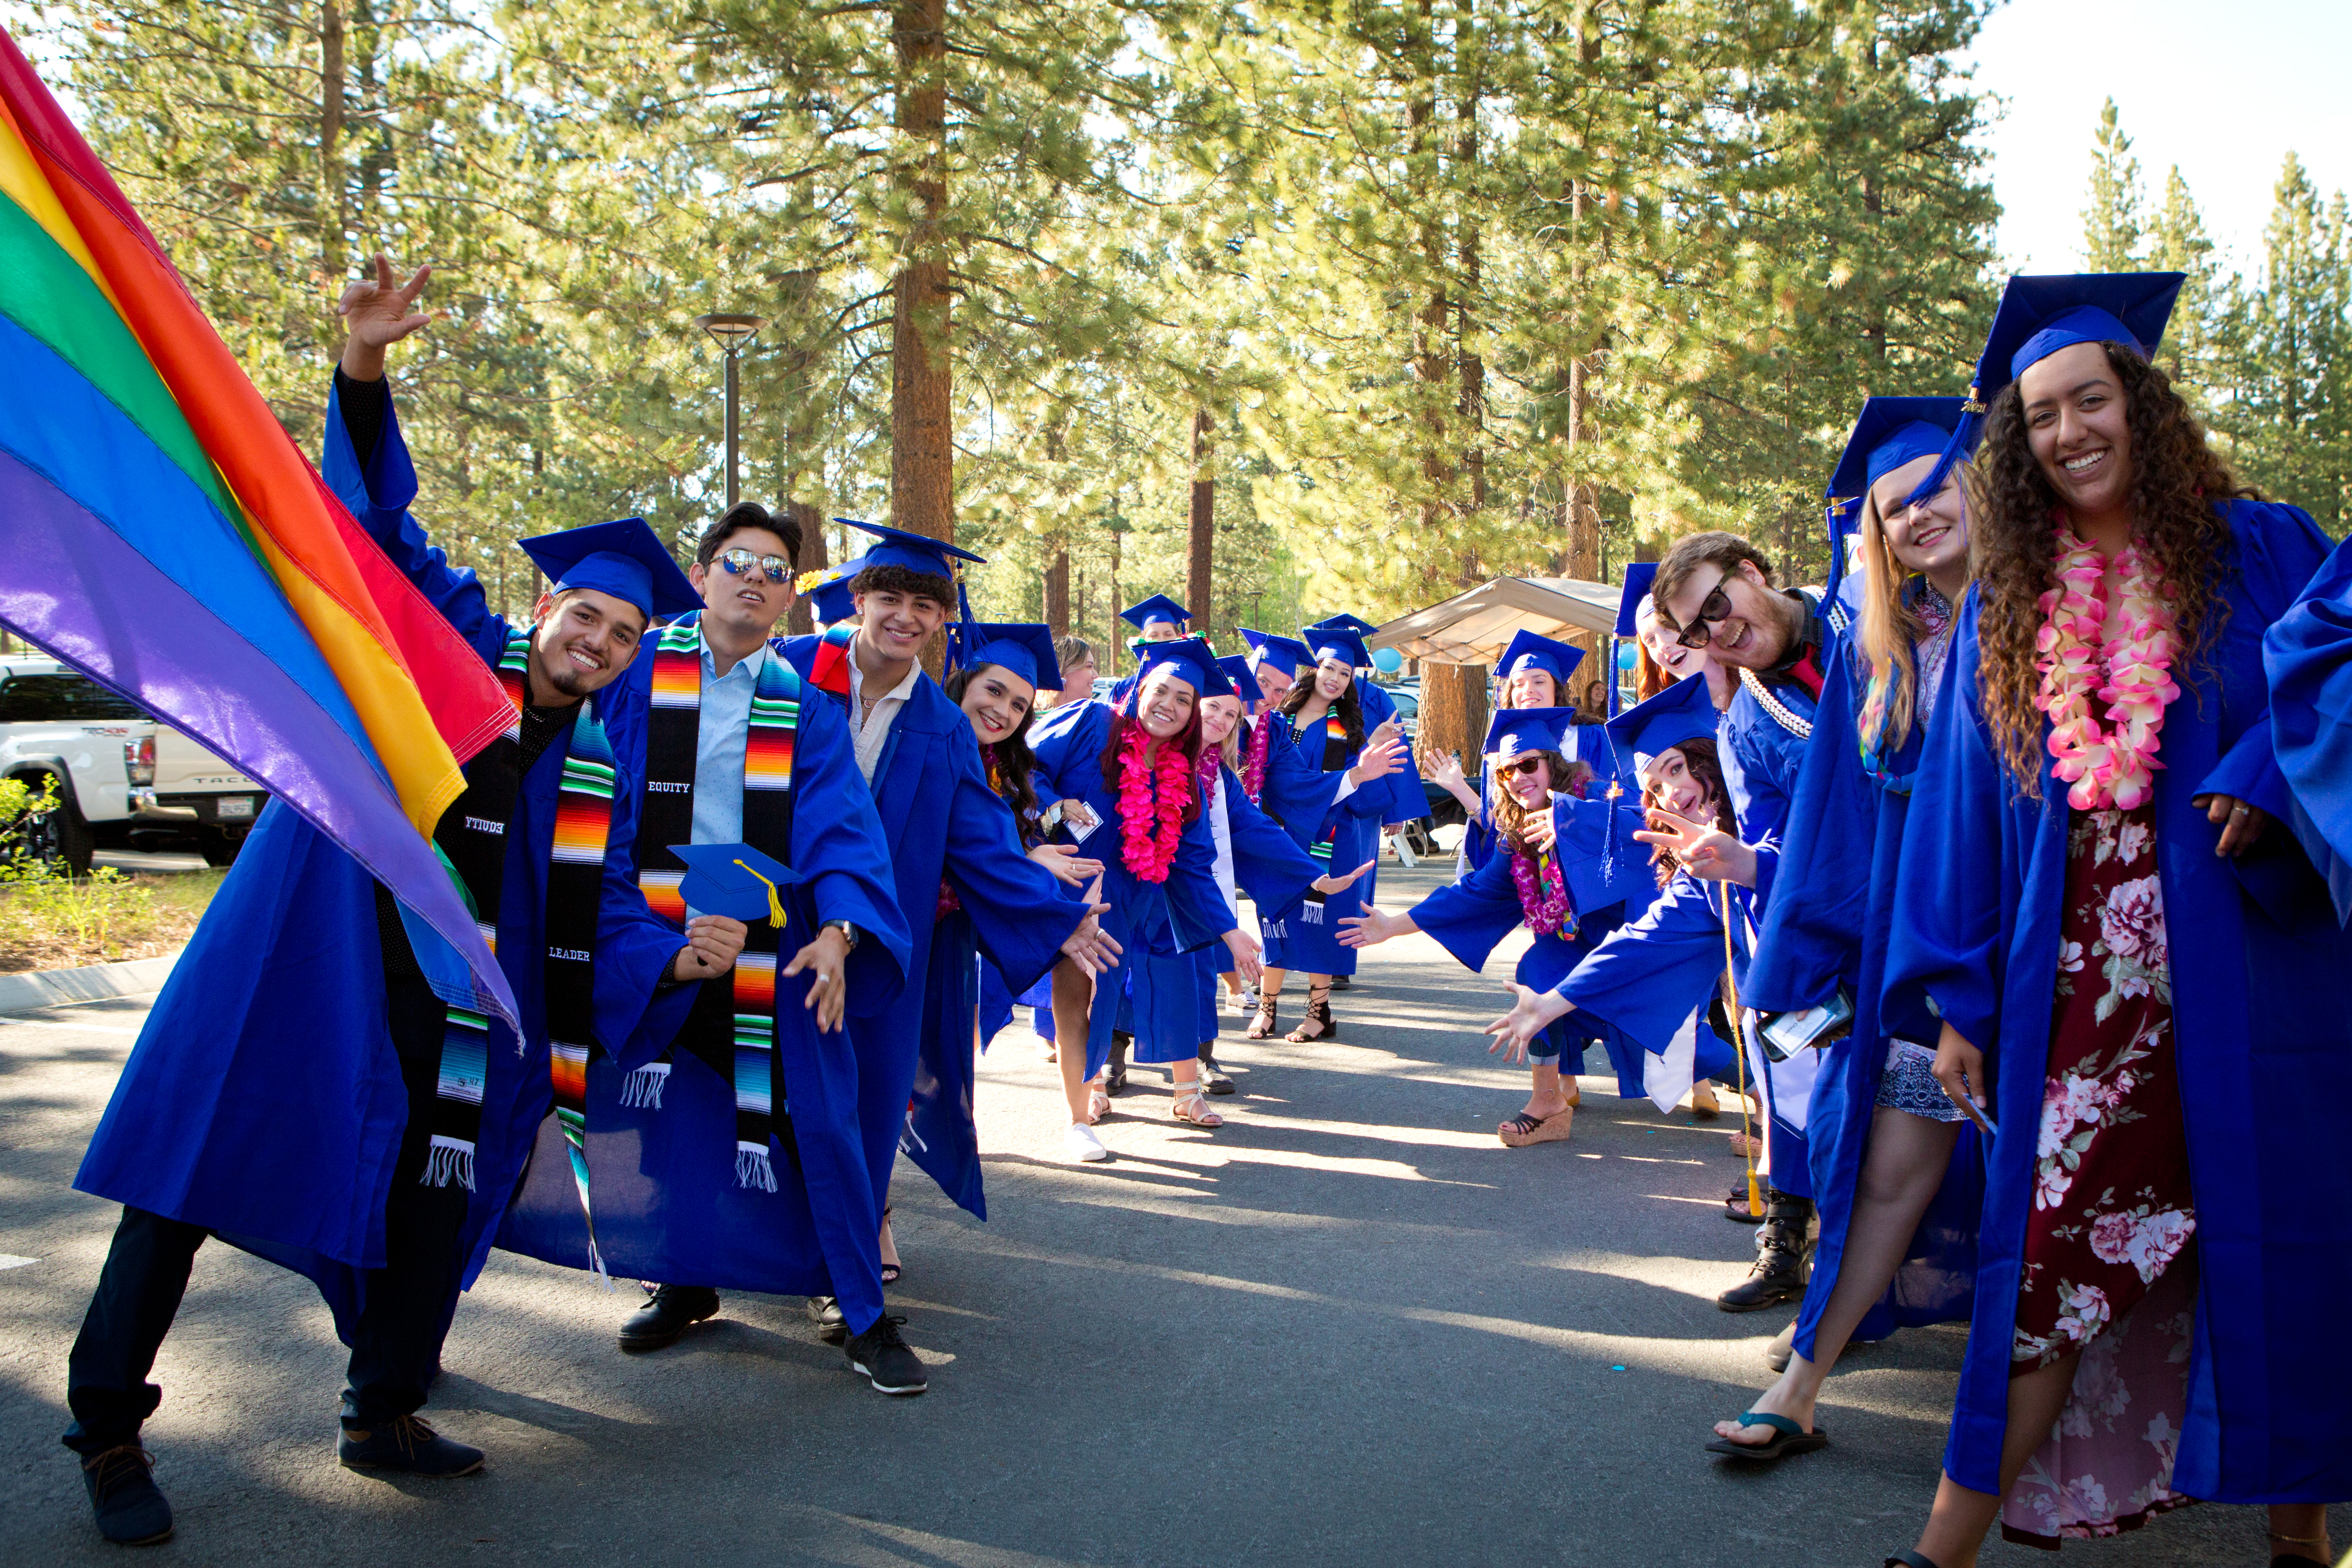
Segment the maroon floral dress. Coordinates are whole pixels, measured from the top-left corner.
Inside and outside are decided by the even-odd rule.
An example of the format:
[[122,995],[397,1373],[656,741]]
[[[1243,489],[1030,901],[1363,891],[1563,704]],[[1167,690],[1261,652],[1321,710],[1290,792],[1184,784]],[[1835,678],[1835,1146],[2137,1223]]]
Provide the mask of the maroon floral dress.
[[2112,1535],[2183,1500],[2168,1487],[2186,1395],[2187,1355],[2193,1294],[2195,1218],[2174,1045],[2168,950],[2150,805],[2073,814],[2060,956],[2037,1153],[2037,1185],[2023,1251],[2012,1353],[2013,1376],[2080,1352],[2074,1393],[2049,1443],[2033,1458],[2004,1511],[2004,1534],[2054,1546],[2056,1536]]

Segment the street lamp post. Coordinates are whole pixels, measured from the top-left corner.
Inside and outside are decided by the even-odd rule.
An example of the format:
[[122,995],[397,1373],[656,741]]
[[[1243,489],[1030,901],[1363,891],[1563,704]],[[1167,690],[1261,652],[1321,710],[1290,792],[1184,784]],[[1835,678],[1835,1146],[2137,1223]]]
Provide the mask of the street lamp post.
[[725,313],[698,315],[694,322],[720,344],[724,353],[725,437],[726,454],[726,505],[732,508],[739,497],[739,398],[738,357],[743,345],[765,324],[763,319],[755,315]]

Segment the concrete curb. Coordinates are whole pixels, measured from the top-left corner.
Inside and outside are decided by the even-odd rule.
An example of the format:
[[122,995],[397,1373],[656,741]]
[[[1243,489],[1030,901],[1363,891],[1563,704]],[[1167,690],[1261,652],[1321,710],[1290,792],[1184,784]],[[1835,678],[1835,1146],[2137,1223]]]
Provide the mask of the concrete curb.
[[117,964],[0,975],[0,1014],[160,990],[180,955],[176,954]]

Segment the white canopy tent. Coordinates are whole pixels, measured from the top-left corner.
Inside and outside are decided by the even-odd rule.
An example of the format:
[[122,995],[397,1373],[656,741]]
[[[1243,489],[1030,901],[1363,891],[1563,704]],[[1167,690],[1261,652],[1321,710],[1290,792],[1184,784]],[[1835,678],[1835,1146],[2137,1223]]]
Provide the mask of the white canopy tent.
[[1574,630],[1606,638],[1614,632],[1622,592],[1616,585],[1571,579],[1501,577],[1384,624],[1367,640],[1371,649],[1391,648],[1409,658],[1437,664],[1493,664],[1514,635],[1523,630],[1556,639]]

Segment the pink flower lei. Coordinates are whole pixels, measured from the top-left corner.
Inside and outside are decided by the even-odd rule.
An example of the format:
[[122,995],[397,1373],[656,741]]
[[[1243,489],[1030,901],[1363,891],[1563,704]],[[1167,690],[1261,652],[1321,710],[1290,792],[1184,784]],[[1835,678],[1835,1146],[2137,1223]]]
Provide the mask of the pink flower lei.
[[[2178,648],[2170,610],[2171,593],[2157,568],[2131,545],[2114,560],[2121,585],[2117,603],[2110,607],[2101,596],[2104,558],[2061,521],[2054,531],[2061,552],[2056,570],[2058,584],[2038,601],[2044,619],[2036,639],[2036,666],[2042,676],[2034,705],[2048,716],[2052,727],[2047,743],[2056,778],[2069,784],[2068,802],[2075,810],[2134,809],[2150,799],[2166,706],[2180,694],[2168,671]],[[2107,705],[2104,716],[2114,727],[2102,728],[2092,699]]]
[[1241,779],[1244,792],[1254,805],[1261,800],[1265,784],[1269,744],[1275,715],[1270,706],[1253,725],[1251,737],[1245,747]]
[[1156,764],[1147,764],[1144,757],[1151,738],[1140,722],[1132,722],[1121,745],[1118,804],[1124,864],[1141,881],[1165,883],[1171,873],[1182,827],[1182,812],[1190,802],[1193,764],[1173,744],[1161,747]]
[[1513,850],[1511,874],[1528,927],[1537,935],[1551,935],[1575,928],[1573,910],[1566,894],[1558,863],[1550,855],[1543,855],[1534,863],[1524,850]]

